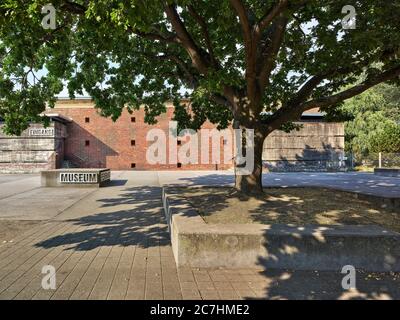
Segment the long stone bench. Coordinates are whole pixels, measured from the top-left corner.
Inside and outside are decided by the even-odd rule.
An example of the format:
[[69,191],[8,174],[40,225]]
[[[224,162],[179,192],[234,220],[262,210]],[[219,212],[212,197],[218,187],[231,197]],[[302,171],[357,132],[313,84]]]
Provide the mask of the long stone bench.
[[203,267],[271,268],[277,268],[303,270],[341,270],[344,265],[352,265],[356,268],[372,271],[400,271],[400,234],[386,230],[378,226],[354,225],[327,227],[312,225],[300,227],[284,225],[242,224],[207,224],[187,201],[175,194],[167,188],[163,188],[162,196],[164,209],[169,228],[174,256],[178,266]]
[[110,181],[110,169],[105,168],[99,169],[96,168],[92,169],[78,169],[73,168],[69,169],[58,169],[41,171],[41,185],[45,187],[102,187],[107,185]]
[[399,177],[400,179],[400,169],[394,168],[375,168],[374,170],[374,174],[382,176],[393,177]]

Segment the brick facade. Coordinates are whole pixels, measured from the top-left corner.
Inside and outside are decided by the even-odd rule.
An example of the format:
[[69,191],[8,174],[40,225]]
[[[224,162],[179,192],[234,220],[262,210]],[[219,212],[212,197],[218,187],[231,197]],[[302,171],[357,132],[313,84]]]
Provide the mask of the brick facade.
[[[146,158],[146,152],[153,142],[147,140],[147,135],[150,129],[157,129],[162,130],[168,138],[169,125],[173,115],[173,108],[171,104],[167,104],[167,112],[159,117],[157,125],[147,125],[144,121],[145,114],[143,109],[135,111],[131,114],[124,110],[120,118],[115,122],[99,115],[90,99],[79,99],[75,100],[59,100],[54,109],[48,110],[47,114],[57,115],[69,121],[62,123],[53,120],[52,126],[62,127],[62,132],[54,137],[29,137],[26,132],[20,137],[7,137],[0,133],[0,172],[32,172],[64,166],[70,166],[86,168],[109,168],[113,170],[223,170],[232,168],[232,161],[224,163],[224,149],[232,145],[222,137],[215,144],[220,150],[220,160],[218,164],[212,162],[212,142],[209,138],[209,146],[205,147],[203,138],[198,140],[199,154],[197,163],[189,164],[172,163],[167,155],[167,164],[150,164]],[[264,144],[263,162],[266,169],[273,171],[315,171],[338,170],[342,169],[344,149],[344,126],[340,123],[324,123],[320,117],[310,117],[302,120],[303,129],[289,133],[278,131],[273,132],[266,140]],[[166,153],[169,154],[169,143],[178,150],[187,144],[185,138],[173,138],[166,140]],[[209,161],[202,163],[201,154],[205,149],[208,154]],[[211,123],[205,123],[204,129],[215,129]],[[39,126],[34,124],[31,128]]]
[[[159,117],[157,125],[147,125],[144,121],[145,114],[143,109],[135,111],[131,114],[125,109],[119,119],[115,122],[99,115],[90,100],[82,100],[80,101],[62,101],[58,103],[53,111],[68,117],[72,120],[67,126],[68,136],[65,143],[65,158],[80,167],[90,167],[97,168],[106,167],[115,170],[127,170],[131,169],[140,170],[224,170],[232,167],[231,163],[224,164],[222,160],[219,164],[205,163],[207,164],[187,164],[180,165],[176,164],[149,164],[146,160],[146,149],[153,143],[146,140],[146,135],[150,129],[158,128],[164,131],[167,137],[169,132],[169,123],[173,113],[173,107],[167,107],[167,112]],[[206,130],[215,128],[210,122],[203,126]],[[209,159],[211,159],[211,148],[209,148]],[[221,138],[220,147],[223,148],[223,142]],[[185,143],[184,139],[177,139],[182,140],[181,145]],[[167,155],[170,149],[167,147]],[[177,144],[177,149],[181,148]]]

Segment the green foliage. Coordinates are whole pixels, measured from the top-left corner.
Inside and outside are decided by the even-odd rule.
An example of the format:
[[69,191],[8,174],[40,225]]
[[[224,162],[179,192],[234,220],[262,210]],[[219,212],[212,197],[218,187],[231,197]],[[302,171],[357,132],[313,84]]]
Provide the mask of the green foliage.
[[400,153],[400,125],[393,122],[388,122],[387,126],[384,127],[378,131],[374,132],[371,137],[370,142],[370,148],[372,152],[396,153]]
[[[353,152],[358,155],[365,156],[372,152],[385,152],[385,150],[377,151],[376,147],[382,145],[372,141],[377,141],[378,137],[382,137],[388,128],[393,128],[393,125],[400,121],[399,113],[400,107],[400,101],[396,97],[400,92],[398,87],[386,85],[379,85],[367,91],[360,95],[346,101],[342,109],[345,112],[351,113],[354,119],[345,123],[346,149]],[[387,143],[391,145],[395,145],[397,141],[388,141]]]
[[[202,27],[187,8],[191,4],[206,23],[213,53],[220,66],[204,74],[195,69],[187,50],[177,43],[154,39],[154,34],[166,39],[171,36],[172,29],[163,9],[164,0],[75,0],[75,6],[69,1],[57,0],[51,1],[57,11],[57,30],[45,30],[41,25],[42,17],[41,9],[49,0],[2,0],[0,4],[0,117],[4,118],[7,132],[17,134],[27,127],[29,121],[38,121],[47,104],[51,106],[65,83],[71,98],[86,92],[91,96],[102,115],[117,119],[126,105],[131,112],[144,105],[147,123],[155,123],[159,115],[165,112],[165,100],[175,101],[176,109],[175,118],[188,127],[199,128],[204,121],[209,120],[224,129],[233,118],[231,109],[212,97],[224,95],[224,86],[229,86],[236,92],[246,92],[245,71],[246,67],[243,34],[240,24],[229,0],[177,0],[179,16],[202,53],[210,53]],[[369,76],[394,66],[398,58],[400,39],[400,5],[398,0],[335,0],[310,1],[302,7],[302,0],[292,0],[285,14],[288,19],[287,29],[268,85],[262,93],[262,101],[268,111],[277,112],[277,106],[288,103],[306,80],[312,75],[332,69],[343,70],[352,65],[352,72],[331,72],[322,86],[317,86],[312,96],[318,98],[333,94],[345,85],[353,82],[362,74]],[[271,0],[242,0],[249,12],[250,22],[259,21],[278,2]],[[358,12],[356,30],[343,30],[340,22],[343,17],[341,7],[353,4]],[[271,30],[267,28],[262,35],[262,43],[268,43]],[[193,101],[188,108],[178,103],[183,97]]]

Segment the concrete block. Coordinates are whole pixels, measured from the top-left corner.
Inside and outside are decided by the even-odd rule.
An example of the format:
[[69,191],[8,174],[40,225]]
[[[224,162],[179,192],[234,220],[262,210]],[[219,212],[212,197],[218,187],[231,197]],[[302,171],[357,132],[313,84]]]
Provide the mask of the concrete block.
[[48,162],[54,154],[54,151],[6,151],[2,150],[0,153],[0,163],[10,163],[11,166],[15,163],[35,163]]
[[55,150],[55,138],[0,138],[0,151],[44,151]]
[[102,187],[107,185],[110,181],[110,169],[102,168],[104,169],[81,169],[76,168],[72,169],[60,169],[41,171],[41,185],[44,187]]
[[314,225],[299,227],[284,225],[239,224],[206,224],[189,203],[170,192],[168,188],[164,188],[162,196],[165,214],[168,222],[173,251],[177,265],[181,267],[215,268],[219,267],[242,268],[275,268],[305,270],[329,270],[340,271],[344,265],[352,265],[357,269],[362,269],[370,271],[400,271],[400,234],[386,230],[378,226],[351,225],[325,227]]
[[375,168],[374,170],[374,174],[376,175],[392,177],[400,177],[400,169],[392,168]]

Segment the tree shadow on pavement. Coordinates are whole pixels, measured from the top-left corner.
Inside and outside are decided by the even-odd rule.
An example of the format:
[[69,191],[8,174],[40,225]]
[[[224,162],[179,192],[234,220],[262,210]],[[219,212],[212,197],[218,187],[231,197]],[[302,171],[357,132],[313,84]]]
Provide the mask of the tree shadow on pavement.
[[[134,187],[125,189],[116,197],[97,200],[101,205],[99,209],[106,209],[103,212],[74,219],[68,221],[75,225],[80,227],[77,231],[56,236],[37,243],[36,246],[46,248],[51,248],[61,246],[66,246],[68,250],[87,251],[102,246],[123,246],[138,245],[144,248],[161,245],[169,245],[169,235],[163,212],[161,205],[161,189],[157,187]],[[117,208],[122,206],[130,208],[121,210]]]

